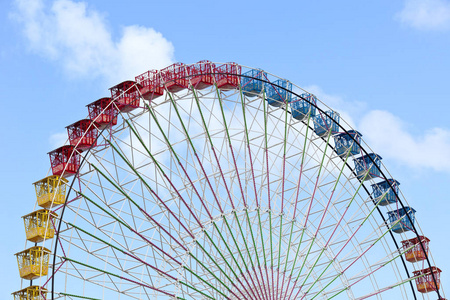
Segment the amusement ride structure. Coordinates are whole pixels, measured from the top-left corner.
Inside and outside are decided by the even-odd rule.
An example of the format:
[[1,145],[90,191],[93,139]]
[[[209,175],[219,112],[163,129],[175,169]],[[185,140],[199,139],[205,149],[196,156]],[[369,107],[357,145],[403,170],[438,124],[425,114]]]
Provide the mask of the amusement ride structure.
[[49,153],[51,166],[49,174],[34,183],[37,199],[34,211],[23,217],[27,242],[25,249],[16,254],[23,288],[13,294],[15,300],[62,299],[360,299],[445,299],[440,280],[440,269],[433,263],[428,240],[415,219],[416,210],[406,202],[399,188],[400,183],[391,176],[381,162],[382,158],[365,144],[361,133],[353,129],[316,97],[288,81],[261,70],[230,63],[223,64],[202,61],[191,65],[176,63],[161,70],[151,70],[111,88],[111,95],[88,104],[86,118],[67,126],[68,142]]

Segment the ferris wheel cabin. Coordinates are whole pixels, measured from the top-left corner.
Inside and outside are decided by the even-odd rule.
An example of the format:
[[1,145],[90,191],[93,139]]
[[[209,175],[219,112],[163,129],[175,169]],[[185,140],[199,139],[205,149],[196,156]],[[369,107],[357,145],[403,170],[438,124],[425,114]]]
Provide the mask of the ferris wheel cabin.
[[160,74],[163,81],[166,89],[171,93],[175,93],[184,89],[188,88],[189,84],[189,79],[188,81],[186,70],[186,64],[179,62],[171,65],[161,70],[160,69]]
[[358,179],[362,180],[366,180],[380,176],[380,171],[381,161],[382,157],[374,153],[369,153],[368,155],[364,155],[355,159],[354,159],[356,175]]
[[80,154],[76,150],[74,146],[70,145],[65,145],[54,150],[48,153],[50,157],[52,171],[53,175],[61,176],[65,177],[69,177],[73,175],[77,172],[80,165]]
[[111,94],[112,99],[115,100],[115,104],[116,104],[119,111],[124,112],[128,112],[133,110],[138,107],[140,103],[139,86],[134,81],[125,81],[117,85],[110,88]]
[[161,82],[160,73],[156,70],[150,70],[140,75],[135,77],[136,82],[139,86],[139,91],[143,98],[147,100],[151,101],[156,98],[162,96],[164,92],[164,88]]
[[294,118],[300,121],[301,121],[307,118],[308,116],[315,117],[316,113],[317,98],[313,95],[308,93],[304,93],[298,98],[296,97],[290,100],[290,106],[293,119]]
[[396,233],[401,233],[412,230],[415,219],[415,214],[416,210],[415,210],[411,207],[406,207],[404,208],[400,208],[396,210],[388,212],[389,221],[392,225],[391,230]]
[[60,205],[65,203],[66,191],[66,185],[68,180],[62,177],[55,175],[44,178],[32,184],[35,186],[37,201],[38,205],[44,208],[49,209],[52,205],[55,206]]
[[217,88],[223,90],[227,90],[236,89],[239,84],[239,78],[241,74],[241,67],[235,63],[230,62],[225,64],[224,64],[214,68],[215,77]]
[[53,238],[54,234],[54,230],[52,222],[57,216],[57,214],[53,212],[46,209],[40,209],[22,217],[24,221],[25,228],[26,234],[26,239],[31,242],[36,243],[42,242],[44,240]]
[[190,82],[194,89],[202,90],[203,89],[214,84],[214,74],[215,64],[207,60],[203,60],[187,68],[188,73],[190,77]]
[[[372,185],[373,192],[372,194],[375,202],[382,206],[397,202],[398,200],[397,195],[399,192],[399,188],[398,188],[400,184],[397,180],[391,179],[386,180]],[[392,185],[393,189],[391,187]]]
[[115,106],[111,102],[111,97],[104,97],[93,102],[87,105],[88,109],[89,117],[92,120],[97,123],[99,130],[103,129],[109,126],[117,125],[117,114],[118,112]]
[[261,93],[263,89],[264,85],[263,81],[266,77],[266,73],[262,70],[257,69],[253,69],[243,74],[242,73],[241,82],[241,87],[243,94],[249,97],[254,97]]
[[[417,288],[419,292],[424,293],[433,292],[440,289],[440,274],[442,271],[438,268],[433,266],[433,267],[420,270],[416,271],[413,271],[414,276],[418,278],[415,279],[417,287]],[[436,281],[436,285],[433,278],[433,274]]]
[[339,127],[340,115],[335,111],[331,110],[324,113],[319,112],[319,114],[315,116],[313,120],[314,122],[314,131],[318,136],[322,137],[327,136],[330,131],[332,135],[337,133],[339,131]]
[[16,292],[12,293],[14,300],[40,300],[47,299],[47,289],[44,288],[39,286],[32,285]]
[[19,269],[20,277],[24,279],[32,280],[48,274],[48,269],[49,257],[51,252],[49,249],[39,246],[34,246],[23,251],[16,253],[17,260]]
[[[404,249],[404,250],[408,250],[405,253],[405,259],[409,262],[415,263],[416,262],[425,260],[427,258],[429,250],[429,244],[430,240],[426,237],[424,236],[421,236],[402,241],[402,245]],[[422,242],[422,246],[420,242],[420,240]],[[423,244],[423,249],[422,247]]]
[[70,145],[75,146],[79,150],[83,151],[90,148],[92,146],[96,146],[97,144],[96,139],[97,141],[98,133],[97,124],[89,119],[83,119],[72,124],[66,127],[68,132],[69,141]]
[[279,79],[273,82],[265,84],[266,96],[268,104],[272,106],[279,107],[285,104],[289,103],[292,96],[291,92],[292,90],[292,84],[286,80],[282,79]]
[[336,151],[339,156],[344,157],[346,156],[349,151],[351,155],[356,155],[360,153],[360,147],[362,134],[357,131],[353,130],[349,130],[348,132],[345,132],[334,135],[335,147]]

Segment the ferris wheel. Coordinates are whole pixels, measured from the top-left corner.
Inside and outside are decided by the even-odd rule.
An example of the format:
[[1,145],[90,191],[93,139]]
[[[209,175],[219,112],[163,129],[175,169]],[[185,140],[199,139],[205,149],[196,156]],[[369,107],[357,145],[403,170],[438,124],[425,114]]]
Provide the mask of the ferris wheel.
[[400,183],[392,177],[381,163],[381,156],[375,153],[363,142],[361,133],[353,129],[316,97],[287,80],[261,70],[230,63],[221,64],[202,61],[191,65],[177,63],[158,71],[152,70],[110,88],[111,95],[88,104],[88,117],[67,127],[69,139],[66,145],[50,152],[51,174],[35,183],[37,199],[35,211],[23,217],[28,243],[25,250],[16,253],[23,288],[13,294],[16,299],[265,299],[445,299],[440,279],[441,270],[435,265],[429,250],[429,240],[421,231],[415,219],[415,210],[407,204],[399,189]]

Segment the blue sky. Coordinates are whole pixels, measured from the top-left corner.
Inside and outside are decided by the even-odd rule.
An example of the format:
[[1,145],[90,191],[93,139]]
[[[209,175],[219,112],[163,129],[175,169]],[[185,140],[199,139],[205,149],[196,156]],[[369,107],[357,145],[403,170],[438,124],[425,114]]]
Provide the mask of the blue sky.
[[0,2],[0,87],[1,117],[4,128],[0,133],[3,147],[0,147],[2,200],[1,220],[4,230],[0,251],[3,270],[0,274],[1,298],[7,298],[11,292],[19,288],[20,281],[13,253],[22,250],[25,241],[21,216],[31,211],[35,200],[33,182],[45,176],[49,167],[48,152],[64,141],[66,126],[86,116],[85,105],[108,94],[108,88],[121,80],[128,79],[149,69],[158,69],[176,61],[191,63],[205,59],[222,62],[234,61],[244,65],[261,68],[283,77],[316,94],[322,101],[341,112],[342,116],[364,135],[366,142],[383,157],[385,166],[401,184],[401,189],[408,201],[417,211],[417,219],[423,231],[431,240],[431,250],[437,264],[443,271],[444,288],[449,281],[450,261],[446,257],[450,243],[450,235],[447,230],[450,207],[447,187],[450,180],[450,91],[449,86],[450,54],[450,0],[361,1],[278,1],[269,3],[264,1],[143,1],[115,2],[100,0],[82,1],[6,0]]

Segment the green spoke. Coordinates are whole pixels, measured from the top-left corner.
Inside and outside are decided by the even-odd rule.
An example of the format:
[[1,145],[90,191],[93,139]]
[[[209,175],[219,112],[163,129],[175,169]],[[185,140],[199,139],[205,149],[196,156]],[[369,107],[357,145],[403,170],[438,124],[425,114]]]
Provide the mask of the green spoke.
[[[347,161],[350,153],[350,151],[348,151],[345,159],[339,174],[333,187],[329,201],[331,202],[331,197],[333,196],[338,184],[341,177],[346,166]],[[313,265],[310,269],[310,270],[300,286],[302,287],[304,285],[311,274],[314,268],[317,264],[325,250],[326,249],[324,248],[328,246],[326,244],[325,247],[323,248],[322,249]],[[324,215],[323,218],[324,218],[327,211],[324,211]],[[321,278],[319,277],[320,278],[316,278],[316,282],[317,281]],[[318,233],[319,229],[319,227],[317,230]]]
[[99,269],[99,268],[86,264],[70,258],[66,257],[62,257],[64,260],[83,266],[99,272],[108,275],[121,279],[123,279],[130,282],[141,285],[142,287],[146,287],[163,294],[173,297],[177,299],[181,299],[171,294],[154,287],[148,285],[144,283],[140,283],[130,279],[126,278],[114,273]]
[[[303,145],[303,149],[301,161],[301,166],[300,171],[301,173],[302,171],[304,163],[304,159],[306,151],[306,147],[309,127],[309,122],[311,118],[311,114],[309,112],[308,116],[308,120],[307,120],[305,137]],[[292,221],[291,222],[291,227],[289,241],[287,251],[286,260],[285,265],[284,272],[286,272],[287,268],[289,253],[290,251],[293,232],[295,220],[296,211],[294,211],[294,216]],[[300,176],[302,175],[300,172],[299,178],[299,180],[297,188],[297,192],[296,203],[298,200],[298,194],[300,187],[300,181],[301,177]],[[291,275],[292,277],[292,271],[291,273],[290,277]],[[295,263],[294,261],[294,265],[295,267]]]
[[70,297],[75,298],[85,299],[92,300],[102,300],[98,298],[87,297],[78,295],[71,294],[60,292],[59,294],[61,295]]
[[[189,143],[195,154],[197,152],[192,142],[187,129],[183,122],[182,118],[175,101],[170,93],[168,93],[169,97],[171,101],[172,105],[181,124],[185,135],[189,141]],[[151,110],[151,108],[147,106],[165,139],[171,150],[175,155],[177,160],[180,161],[169,141],[166,135],[163,131],[156,117]],[[242,253],[239,249],[237,242],[234,237],[233,232],[230,227],[226,218],[224,216],[223,218],[232,236],[241,258],[247,270],[248,268],[246,262],[242,255]],[[227,248],[236,265],[240,271],[241,274],[244,274],[231,249],[227,245]],[[226,261],[224,257],[219,249],[215,244],[211,237],[208,234],[207,236],[211,243],[215,248],[218,252],[221,257]],[[218,232],[221,237],[222,241],[226,244],[227,243],[214,221],[213,220],[214,227]],[[232,268],[230,268],[237,279],[239,278]],[[236,218],[242,234],[241,226],[237,217]],[[235,286],[235,285],[230,278],[231,283]],[[221,268],[218,269],[222,270]],[[228,276],[224,273],[228,277]]]
[[[191,257],[195,260],[207,271],[227,289],[231,291],[227,285],[218,279],[215,275],[210,269],[205,267],[191,252],[188,252]],[[139,206],[121,189],[97,168],[93,166],[96,170],[112,184],[130,201],[136,205],[139,209]],[[132,166],[120,151],[110,143],[110,144],[123,160],[134,170],[136,174],[138,173]],[[226,274],[220,267],[215,260],[212,260],[213,262],[225,276],[229,279],[232,284],[232,285],[236,285],[234,283]],[[208,254],[208,253],[200,244],[196,239],[196,244],[200,246],[200,247],[207,256],[211,259],[213,258]],[[212,239],[210,239],[211,242],[218,251],[219,251],[218,247],[217,247]],[[141,175],[140,178],[142,178]]]

